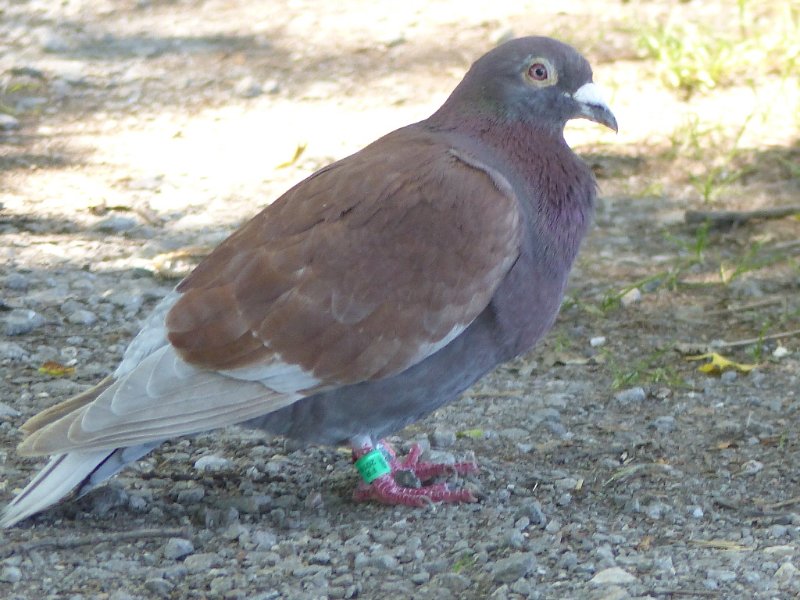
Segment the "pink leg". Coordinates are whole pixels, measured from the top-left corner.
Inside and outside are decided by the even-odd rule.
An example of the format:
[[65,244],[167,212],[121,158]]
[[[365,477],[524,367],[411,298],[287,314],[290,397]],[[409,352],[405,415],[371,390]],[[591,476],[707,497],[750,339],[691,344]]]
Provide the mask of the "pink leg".
[[[405,459],[399,460],[391,447],[384,444],[392,472],[380,476],[370,483],[360,482],[354,493],[354,500],[359,501],[376,501],[384,504],[420,507],[429,506],[436,502],[453,503],[474,502],[478,499],[468,490],[449,490],[445,483],[432,484],[418,488],[403,487],[396,482],[394,475],[396,471],[412,471],[420,481],[427,481],[439,475],[456,473],[461,474],[478,472],[477,465],[473,462],[464,462],[450,465],[426,462],[420,462],[421,448],[415,443]],[[371,444],[360,443],[353,451],[354,460],[373,450]]]

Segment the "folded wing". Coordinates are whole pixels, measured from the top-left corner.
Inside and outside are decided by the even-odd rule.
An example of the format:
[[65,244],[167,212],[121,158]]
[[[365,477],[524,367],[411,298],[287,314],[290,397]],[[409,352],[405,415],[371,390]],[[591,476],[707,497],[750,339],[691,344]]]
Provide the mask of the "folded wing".
[[518,255],[521,225],[518,204],[507,179],[474,157],[453,148],[414,125],[392,133],[359,152],[320,171],[293,188],[220,245],[178,287],[163,321],[153,327],[164,339],[147,339],[147,351],[98,390],[96,398],[85,398],[28,425],[29,436],[19,447],[24,454],[54,454],[138,445],[243,421],[278,409],[318,391],[394,375],[425,359],[457,336],[485,307]]

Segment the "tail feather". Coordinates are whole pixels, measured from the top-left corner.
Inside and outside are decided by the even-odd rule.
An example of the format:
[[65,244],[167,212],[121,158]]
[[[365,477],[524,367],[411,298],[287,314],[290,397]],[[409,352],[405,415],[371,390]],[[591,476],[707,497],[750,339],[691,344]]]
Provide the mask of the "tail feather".
[[103,481],[113,476],[126,465],[137,460],[159,445],[161,441],[124,448],[82,452],[78,451],[54,456],[49,462],[21,492],[5,507],[0,515],[0,528],[7,528],[51,506],[75,489],[78,495],[82,495]]
[[110,478],[119,472],[128,464],[138,460],[163,443],[162,441],[158,441],[140,445],[116,449],[108,455],[108,457],[95,468],[77,490],[77,494],[81,496],[97,485]]
[[5,508],[0,519],[0,527],[5,528],[10,527],[22,520],[54,504],[83,482],[101,464],[106,460],[113,450],[100,450],[102,451],[76,452],[54,456],[50,461],[24,489]]

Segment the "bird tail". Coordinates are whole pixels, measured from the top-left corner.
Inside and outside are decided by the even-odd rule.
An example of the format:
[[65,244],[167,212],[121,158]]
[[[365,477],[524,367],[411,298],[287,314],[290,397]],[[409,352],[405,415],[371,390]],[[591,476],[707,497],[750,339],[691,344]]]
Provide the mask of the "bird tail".
[[161,443],[157,442],[124,448],[89,451],[79,451],[53,456],[49,462],[23,490],[5,507],[0,515],[0,528],[7,528],[51,506],[74,490],[81,496],[98,484],[114,475],[127,464],[139,459]]

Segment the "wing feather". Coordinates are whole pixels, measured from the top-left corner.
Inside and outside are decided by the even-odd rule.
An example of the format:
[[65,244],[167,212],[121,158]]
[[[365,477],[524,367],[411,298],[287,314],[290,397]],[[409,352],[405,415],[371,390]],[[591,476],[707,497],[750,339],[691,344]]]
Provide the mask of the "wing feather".
[[[462,330],[484,309],[518,254],[521,231],[520,208],[509,181],[499,172],[464,150],[455,150],[440,137],[413,126],[390,134],[358,153],[319,172],[285,194],[227,240],[177,288],[183,295],[167,316],[168,338],[188,363],[229,373],[280,360],[300,367],[326,386],[344,385],[398,374],[435,351],[454,331]],[[230,327],[218,319],[234,321]]]
[[266,387],[260,381],[238,381],[233,386],[231,378],[221,374],[188,366],[178,357],[170,346],[165,346],[148,357],[133,371],[115,382],[90,403],[32,432],[18,447],[22,455],[41,455],[77,451],[89,451],[141,444],[229,425],[276,410],[297,400],[301,394],[277,392]]

